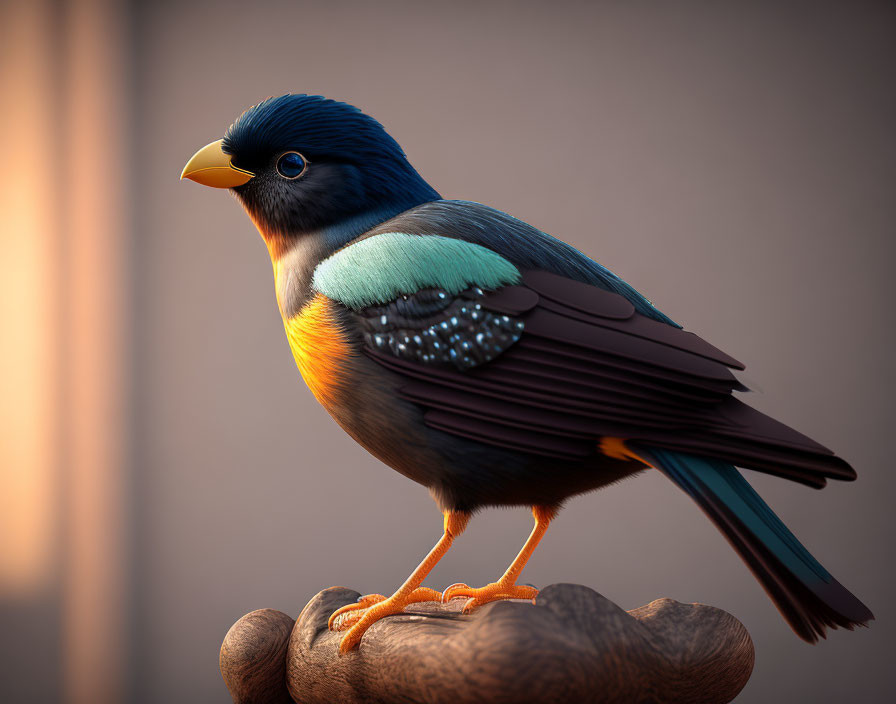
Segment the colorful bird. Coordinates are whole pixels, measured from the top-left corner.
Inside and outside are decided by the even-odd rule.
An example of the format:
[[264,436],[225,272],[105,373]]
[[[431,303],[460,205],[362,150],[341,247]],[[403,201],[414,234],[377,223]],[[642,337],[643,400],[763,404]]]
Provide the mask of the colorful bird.
[[[273,261],[277,299],[297,367],[316,398],[355,441],[398,472],[428,488],[444,514],[444,532],[437,544],[392,596],[368,595],[332,614],[329,627],[345,631],[340,652],[354,648],[371,624],[416,602],[466,597],[465,612],[497,599],[534,599],[538,590],[517,583],[521,571],[564,501],[653,467],[693,498],[744,560],[798,636],[812,643],[830,627],[852,628],[873,619],[872,613],[811,556],[743,478],[734,465],[762,471],[821,489],[828,479],[853,480],[855,471],[825,447],[744,404],[731,393],[746,390],[730,370],[744,367],[736,360],[673,322],[628,284],[574,248],[502,212],[474,202],[445,200],[419,175],[380,124],[353,106],[316,96],[286,95],[264,101],[243,113],[220,139],[195,153],[181,176],[212,187],[232,189],[263,236]],[[421,584],[477,510],[489,506],[530,506],[536,524],[517,557],[495,582],[478,588],[456,583],[441,593]]]

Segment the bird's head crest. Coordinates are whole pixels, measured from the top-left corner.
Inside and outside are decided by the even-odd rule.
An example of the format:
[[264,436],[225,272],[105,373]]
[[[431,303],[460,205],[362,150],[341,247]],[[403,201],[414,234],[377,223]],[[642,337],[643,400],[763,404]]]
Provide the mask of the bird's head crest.
[[368,158],[404,160],[405,156],[400,146],[385,130],[381,124],[352,105],[316,95],[287,94],[277,97],[271,97],[246,110],[226,131],[223,142],[223,150],[234,157],[235,163],[246,168],[256,167],[273,154],[294,149],[312,160],[324,156],[333,159],[358,160]]

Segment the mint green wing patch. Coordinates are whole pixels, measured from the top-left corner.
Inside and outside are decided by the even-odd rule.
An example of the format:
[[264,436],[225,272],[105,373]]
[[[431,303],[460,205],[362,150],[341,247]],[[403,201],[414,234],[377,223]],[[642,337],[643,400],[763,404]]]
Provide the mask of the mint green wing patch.
[[318,265],[313,275],[312,286],[314,290],[353,309],[359,310],[370,305],[387,303],[402,295],[411,295],[424,288],[440,288],[452,295],[474,286],[486,289],[493,289],[520,282],[520,273],[514,265],[496,253],[480,245],[442,236],[396,233],[379,234],[362,240],[335,253]]

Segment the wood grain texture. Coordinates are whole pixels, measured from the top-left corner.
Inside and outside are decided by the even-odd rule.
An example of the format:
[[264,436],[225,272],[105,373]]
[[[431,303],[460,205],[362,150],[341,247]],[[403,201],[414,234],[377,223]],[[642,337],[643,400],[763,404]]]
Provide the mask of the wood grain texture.
[[732,701],[749,679],[754,661],[753,643],[743,624],[717,607],[659,599],[628,613],[586,586],[559,583],[543,589],[535,602],[499,602],[486,605],[468,617],[458,613],[465,600],[456,600],[448,604],[418,604],[406,614],[389,617],[371,626],[358,649],[344,656],[337,655],[341,634],[327,631],[327,619],[334,610],[357,599],[359,593],[338,586],[318,593],[306,606],[289,634],[289,617],[267,609],[247,615],[230,630],[222,650],[222,674],[227,650],[226,681],[236,704],[265,701],[305,704],[378,702],[384,704],[415,702],[463,704],[475,702],[554,704],[632,702],[715,704]]
[[285,682],[286,656],[289,637],[294,625],[294,619],[283,613],[272,609],[260,609],[243,616],[227,633],[221,648],[219,659],[221,673],[235,704],[292,704]]

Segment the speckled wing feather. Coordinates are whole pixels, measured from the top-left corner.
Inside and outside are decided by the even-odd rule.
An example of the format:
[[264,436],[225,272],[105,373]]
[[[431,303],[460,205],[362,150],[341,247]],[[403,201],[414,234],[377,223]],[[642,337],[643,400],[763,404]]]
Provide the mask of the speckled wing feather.
[[[523,272],[521,283],[489,291],[450,295],[434,290],[358,312],[367,336],[366,354],[407,381],[399,386],[402,397],[425,408],[425,422],[433,428],[488,444],[569,460],[582,459],[599,452],[600,438],[615,437],[712,457],[821,488],[826,478],[853,479],[853,469],[823,446],[737,400],[731,392],[744,389],[730,371],[743,365],[695,335],[637,313],[631,303],[618,294],[543,271]],[[404,337],[423,349],[414,337],[456,321],[461,337],[474,351],[462,364],[426,356],[428,352],[411,351]],[[476,345],[479,334],[507,316],[507,332],[520,335],[484,355]],[[475,320],[457,313],[472,303],[479,315]]]
[[389,353],[400,359],[432,366],[446,366],[460,370],[467,370],[496,358],[519,339],[524,325],[521,321],[499,311],[484,309],[481,302],[486,297],[483,289],[476,287],[452,295],[440,288],[427,288],[410,295],[404,295],[385,305],[370,306],[361,310],[358,317],[365,341],[370,348]]

